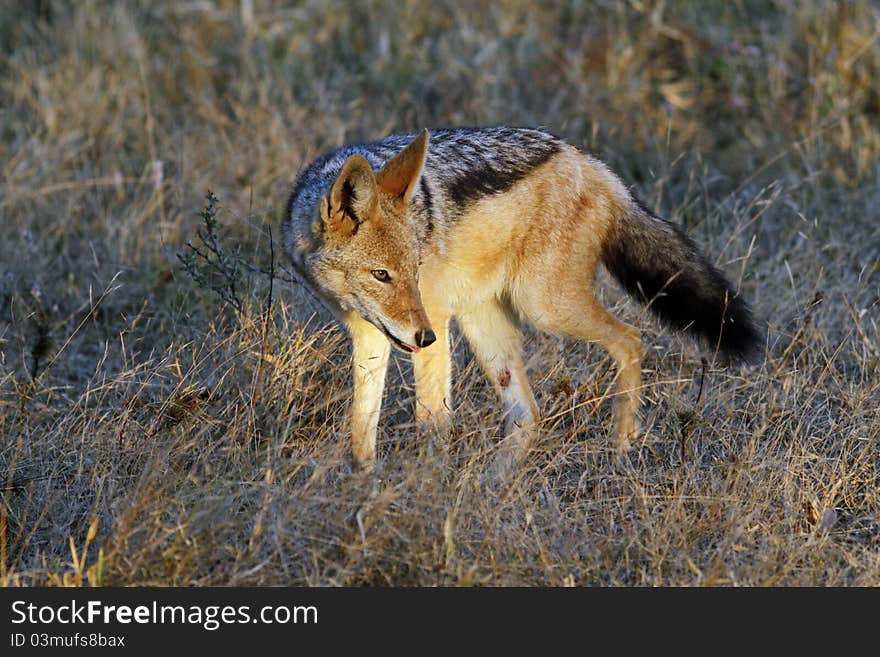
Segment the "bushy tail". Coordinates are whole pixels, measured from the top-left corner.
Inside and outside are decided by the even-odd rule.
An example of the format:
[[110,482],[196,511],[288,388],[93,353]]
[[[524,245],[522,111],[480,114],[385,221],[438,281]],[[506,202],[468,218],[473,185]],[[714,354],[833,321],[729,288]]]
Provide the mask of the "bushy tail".
[[710,263],[699,247],[676,226],[655,216],[635,201],[629,210],[624,213],[604,246],[602,263],[633,297],[646,304],[665,323],[677,329],[684,329],[705,340],[709,348],[718,350],[730,360],[748,360],[754,353],[759,343],[759,335],[749,307],[722,273]]

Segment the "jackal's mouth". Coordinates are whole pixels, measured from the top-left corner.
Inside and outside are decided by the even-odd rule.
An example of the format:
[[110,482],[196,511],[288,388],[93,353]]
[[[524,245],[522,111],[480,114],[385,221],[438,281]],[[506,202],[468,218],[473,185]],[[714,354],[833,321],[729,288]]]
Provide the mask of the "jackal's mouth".
[[388,328],[380,320],[379,324],[381,329],[386,335],[392,343],[394,345],[406,353],[416,353],[422,350],[418,347],[404,342],[392,334]]

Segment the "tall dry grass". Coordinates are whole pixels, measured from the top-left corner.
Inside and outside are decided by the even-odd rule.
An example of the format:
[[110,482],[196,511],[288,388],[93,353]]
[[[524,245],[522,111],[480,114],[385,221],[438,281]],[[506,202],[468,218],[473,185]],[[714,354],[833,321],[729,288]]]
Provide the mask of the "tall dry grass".
[[[870,1],[793,3],[784,1],[531,3],[263,2],[5,3],[0,11],[0,578],[3,584],[221,584],[880,585],[880,332],[880,227],[880,13]],[[415,435],[410,365],[395,358],[380,433],[381,476],[350,473],[345,425],[349,389],[347,340],[314,302],[297,287],[245,270],[239,283],[240,313],[185,275],[176,257],[199,230],[206,189],[217,193],[222,242],[230,256],[266,269],[274,241],[277,271],[282,274],[277,228],[286,194],[298,170],[323,150],[350,141],[431,125],[540,124],[607,160],[652,208],[686,227],[738,283],[768,323],[762,362],[750,368],[723,370],[607,287],[607,303],[646,331],[644,438],[622,462],[608,449],[610,361],[598,348],[528,333],[528,366],[545,419],[541,438],[517,476],[499,487],[484,477],[500,429],[496,404],[461,341],[456,342],[455,429],[447,441]]]

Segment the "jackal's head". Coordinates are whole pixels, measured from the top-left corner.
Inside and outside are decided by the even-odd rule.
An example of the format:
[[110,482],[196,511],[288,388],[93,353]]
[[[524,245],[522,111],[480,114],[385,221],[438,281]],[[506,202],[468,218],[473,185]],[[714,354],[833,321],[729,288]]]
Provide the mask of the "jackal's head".
[[419,245],[407,215],[407,204],[422,172],[429,136],[426,130],[376,173],[365,158],[356,154],[348,159],[325,197],[321,200],[314,232],[320,233],[323,243],[314,266],[322,287],[344,307],[350,308],[385,333],[393,345],[407,352],[415,352],[434,343],[435,336],[423,305],[418,285],[419,263]]

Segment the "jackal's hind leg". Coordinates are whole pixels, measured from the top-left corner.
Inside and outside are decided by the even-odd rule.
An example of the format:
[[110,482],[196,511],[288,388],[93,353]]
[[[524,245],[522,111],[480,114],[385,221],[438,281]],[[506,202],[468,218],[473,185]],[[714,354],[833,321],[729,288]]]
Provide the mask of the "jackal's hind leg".
[[618,371],[616,379],[617,383],[614,405],[614,418],[617,450],[625,451],[640,431],[638,416],[641,368],[641,341],[639,332],[634,328],[618,320],[605,309],[588,288],[579,282],[580,286],[571,285],[565,288],[570,296],[574,289],[582,290],[576,299],[567,299],[567,303],[552,308],[545,306],[539,309],[530,309],[529,316],[541,330],[599,343],[614,359]]

